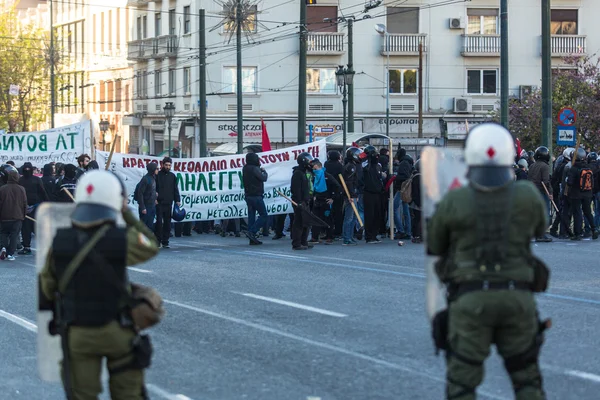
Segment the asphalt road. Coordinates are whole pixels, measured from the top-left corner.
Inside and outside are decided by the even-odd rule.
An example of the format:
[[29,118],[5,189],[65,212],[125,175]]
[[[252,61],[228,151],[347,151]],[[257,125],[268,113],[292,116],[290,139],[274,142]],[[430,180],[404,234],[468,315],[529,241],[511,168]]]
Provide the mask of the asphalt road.
[[[442,399],[444,395],[444,358],[434,356],[424,305],[423,245],[407,243],[401,248],[389,240],[381,244],[350,247],[320,245],[309,251],[292,251],[289,239],[266,240],[263,246],[248,246],[246,239],[194,234],[192,238],[178,238],[153,261],[130,270],[131,280],[158,288],[166,302],[167,315],[163,323],[151,330],[155,351],[154,362],[147,375],[148,388],[152,399],[193,400],[315,400]],[[600,242],[583,241],[578,243],[564,241],[534,246],[536,252],[553,268],[550,293],[537,297],[542,317],[552,317],[555,326],[548,333],[541,360],[548,399],[600,399],[600,358],[597,351],[600,322],[600,271],[596,258],[600,253]],[[41,382],[37,376],[35,326],[35,279],[34,256],[21,256],[14,262],[0,262],[3,289],[0,294],[0,399],[64,399],[60,386]],[[498,356],[493,354],[487,362],[485,382],[478,391],[482,399],[513,399],[510,383]]]

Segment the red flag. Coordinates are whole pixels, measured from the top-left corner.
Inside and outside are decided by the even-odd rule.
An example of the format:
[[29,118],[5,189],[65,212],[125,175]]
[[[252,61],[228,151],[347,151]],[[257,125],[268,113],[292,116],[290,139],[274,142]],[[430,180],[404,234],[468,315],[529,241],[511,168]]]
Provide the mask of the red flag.
[[270,151],[272,150],[270,140],[268,135],[266,126],[265,122],[261,118],[262,132],[262,150],[263,152]]
[[516,141],[517,149],[516,148],[517,152],[517,157],[519,157],[522,151],[521,144],[520,140],[517,137]]

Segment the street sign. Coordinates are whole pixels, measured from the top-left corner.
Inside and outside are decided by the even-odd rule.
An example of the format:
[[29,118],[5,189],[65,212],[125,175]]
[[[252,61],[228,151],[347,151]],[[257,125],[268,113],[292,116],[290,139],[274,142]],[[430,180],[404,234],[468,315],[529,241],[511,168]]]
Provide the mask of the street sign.
[[557,145],[562,146],[576,146],[576,128],[573,126],[557,126]]
[[566,107],[561,109],[558,115],[558,123],[563,126],[574,126],[576,121],[576,117],[577,115],[575,110],[569,107]]

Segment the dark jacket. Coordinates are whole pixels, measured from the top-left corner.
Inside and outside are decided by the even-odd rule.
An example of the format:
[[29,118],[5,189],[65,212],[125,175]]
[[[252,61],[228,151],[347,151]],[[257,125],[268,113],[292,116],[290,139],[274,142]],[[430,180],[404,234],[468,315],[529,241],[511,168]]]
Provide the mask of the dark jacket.
[[[45,201],[49,201],[49,198],[44,188],[44,185],[41,178],[33,175],[33,170],[31,164],[27,165],[27,162],[23,170],[23,176],[19,179],[19,184],[25,188],[28,204],[29,205],[35,205]],[[29,166],[30,168],[26,168]]]
[[158,165],[154,163],[150,163],[147,167],[148,173],[142,177],[139,184],[138,191],[138,197],[136,200],[139,205],[139,212],[146,210],[148,208],[154,209],[157,196],[157,188],[155,176],[155,172],[158,167]]
[[60,202],[73,202],[72,198],[64,191],[67,190],[74,198],[77,181],[76,174],[77,168],[71,164],[67,164],[64,169],[65,175],[58,179],[56,184],[57,190],[57,200]]
[[344,165],[343,177],[349,193],[351,198],[357,198],[360,192],[359,189],[359,177],[358,172],[363,168],[359,165],[358,165],[353,161],[349,161]]
[[325,182],[328,189],[324,192],[317,192],[315,188],[314,195],[315,199],[320,200],[332,199],[335,200],[339,198],[341,194],[342,188],[333,175],[325,171]]
[[43,175],[41,179],[45,190],[47,194],[50,201],[57,201],[56,184],[56,177],[52,173],[52,164],[45,164],[43,170]]
[[378,162],[374,161],[370,161],[367,165],[363,170],[364,174],[364,193],[378,194],[382,193],[384,189],[383,179],[381,166]]
[[515,171],[516,180],[528,180],[528,172],[520,168],[517,168]]
[[567,184],[569,187],[568,198],[573,199],[591,198],[593,195],[593,190],[587,191],[582,191],[580,187],[580,178],[582,170],[586,169],[590,169],[585,161],[576,161],[574,166],[569,169],[567,177]]
[[557,165],[551,178],[551,184],[554,191],[558,192],[562,189],[560,187],[563,182],[563,175],[565,167],[568,163],[568,160],[567,160],[563,158],[561,162],[557,164]]
[[329,160],[324,163],[324,167],[328,173],[329,173],[335,178],[337,182],[341,185],[341,180],[340,182],[339,176],[340,174],[344,175],[344,165],[342,165],[339,161],[335,161]]
[[246,156],[246,163],[242,169],[244,189],[246,197],[259,196],[264,196],[264,182],[266,182],[268,178],[268,173],[260,168],[260,163],[258,154],[254,153],[248,153]]
[[538,189],[543,195],[546,195],[545,187],[550,193],[550,167],[548,163],[540,160],[535,162],[529,167],[528,174],[528,178]]
[[293,172],[291,180],[291,196],[292,200],[298,204],[304,203],[308,203],[310,200],[310,191],[308,179],[306,175],[306,171],[298,166],[293,168]]
[[176,176],[172,172],[161,169],[156,177],[156,190],[158,194],[158,201],[159,205],[167,205],[171,206],[173,202],[181,202]]
[[421,178],[421,174],[417,172],[413,173],[413,178],[411,184],[411,195],[414,205],[415,206],[420,209],[421,207],[421,186],[420,182]]
[[414,163],[412,157],[405,155],[398,161],[400,161],[396,169],[396,179],[394,182],[394,192],[398,192],[400,189],[403,182],[407,180],[411,177]]
[[24,220],[25,218],[27,207],[27,200],[25,188],[19,185],[19,175],[15,170],[8,173],[8,180],[6,185],[0,187],[0,221],[20,220]]
[[599,161],[595,161],[589,164],[590,169],[591,168],[594,175],[594,191],[593,189],[594,194],[597,194],[600,190],[600,168]]

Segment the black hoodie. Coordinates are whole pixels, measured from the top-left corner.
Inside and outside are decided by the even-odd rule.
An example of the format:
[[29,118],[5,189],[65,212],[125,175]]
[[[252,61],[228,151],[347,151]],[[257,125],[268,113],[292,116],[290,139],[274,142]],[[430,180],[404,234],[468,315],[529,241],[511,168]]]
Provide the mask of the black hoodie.
[[159,172],[156,178],[156,190],[158,194],[158,201],[160,205],[172,206],[173,202],[180,202],[180,195],[179,190],[177,184],[177,179],[174,173],[167,171],[163,168]]
[[329,160],[324,163],[324,166],[327,172],[331,174],[336,180],[340,185],[341,183],[339,176],[340,174],[344,175],[344,166],[337,160]]
[[266,171],[261,170],[259,156],[255,153],[246,153],[246,163],[242,169],[244,189],[246,197],[259,196],[264,196],[264,182],[268,180],[268,175]]
[[303,168],[299,166],[293,167],[293,172],[291,180],[291,194],[292,200],[298,204],[307,204],[310,200],[310,191],[309,182],[307,176],[307,171]]
[[150,163],[146,166],[148,173],[143,176],[139,184],[138,191],[138,197],[136,200],[139,204],[139,208],[140,212],[146,210],[148,206],[154,208],[157,197],[156,180],[155,173],[158,167],[157,163]]
[[53,164],[45,164],[43,170],[43,175],[41,179],[45,190],[47,194],[50,201],[57,201],[56,184],[56,178],[53,174]]
[[[57,181],[57,201],[62,202],[73,202],[73,201],[71,196],[75,197],[75,192],[77,180],[76,176],[77,172],[77,167],[72,164],[68,164],[64,166],[65,175]],[[70,197],[65,191],[66,189],[71,195]]]
[[23,176],[19,180],[19,184],[25,188],[28,204],[29,205],[36,205],[40,203],[45,201],[49,201],[49,199],[43,184],[42,179],[33,175],[33,167],[31,163],[27,162],[22,166]]

